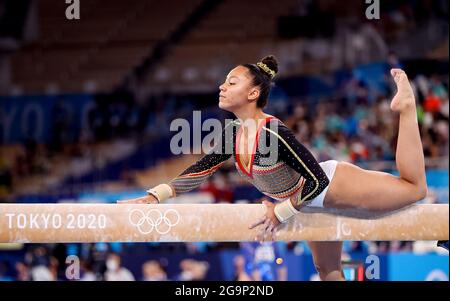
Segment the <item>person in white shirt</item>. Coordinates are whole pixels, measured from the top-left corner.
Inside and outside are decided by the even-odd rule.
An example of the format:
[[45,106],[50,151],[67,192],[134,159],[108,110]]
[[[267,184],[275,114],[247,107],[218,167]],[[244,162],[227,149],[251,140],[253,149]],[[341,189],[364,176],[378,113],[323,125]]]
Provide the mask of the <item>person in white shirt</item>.
[[108,281],[134,281],[135,279],[133,275],[129,270],[124,267],[121,266],[121,259],[119,255],[112,253],[113,254],[109,254],[107,259],[106,264],[107,269],[105,273],[105,280]]

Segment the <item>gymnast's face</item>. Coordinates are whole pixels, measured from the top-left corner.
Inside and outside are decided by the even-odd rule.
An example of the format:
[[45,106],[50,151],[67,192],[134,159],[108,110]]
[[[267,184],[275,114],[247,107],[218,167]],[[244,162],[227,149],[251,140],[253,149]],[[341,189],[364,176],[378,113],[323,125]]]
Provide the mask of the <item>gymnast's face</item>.
[[236,68],[232,69],[226,78],[225,82],[219,86],[220,91],[219,98],[219,108],[232,112],[236,112],[235,111],[251,104],[256,105],[256,101],[259,95],[259,88],[253,85],[252,77],[249,71],[246,67],[242,66],[237,66]]

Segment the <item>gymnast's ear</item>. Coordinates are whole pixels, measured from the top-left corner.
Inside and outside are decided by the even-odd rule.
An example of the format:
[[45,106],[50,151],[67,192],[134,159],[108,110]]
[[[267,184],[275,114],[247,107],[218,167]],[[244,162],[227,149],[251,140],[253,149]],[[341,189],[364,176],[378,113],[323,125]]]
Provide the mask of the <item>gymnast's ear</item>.
[[260,95],[260,91],[258,87],[251,87],[248,93],[248,98],[251,102],[256,101],[258,100]]

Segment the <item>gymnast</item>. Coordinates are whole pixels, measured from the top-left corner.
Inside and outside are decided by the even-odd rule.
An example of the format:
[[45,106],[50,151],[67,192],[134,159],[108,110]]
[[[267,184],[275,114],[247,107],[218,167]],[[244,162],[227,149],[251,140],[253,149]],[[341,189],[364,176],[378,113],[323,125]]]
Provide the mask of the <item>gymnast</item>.
[[[276,205],[267,199],[263,201],[267,209],[265,215],[249,227],[252,229],[258,227],[258,239],[263,241],[272,239],[278,228],[303,207],[354,208],[377,211],[392,211],[414,203],[424,198],[427,192],[424,158],[417,118],[415,98],[407,76],[402,69],[392,69],[391,74],[397,86],[397,92],[393,98],[390,106],[393,111],[399,114],[399,128],[396,152],[396,165],[400,176],[395,176],[388,173],[363,169],[350,163],[331,160],[319,163],[303,144],[296,139],[292,131],[281,121],[275,117],[264,113],[263,109],[267,103],[273,79],[279,70],[275,56],[267,56],[257,63],[239,65],[230,71],[224,83],[220,85],[219,107],[234,114],[237,118],[227,124],[222,132],[222,143],[218,143],[213,149],[169,183],[158,185],[148,190],[146,196],[129,200],[119,201],[119,203],[158,203],[175,196],[195,189],[229,159],[233,159],[239,174],[251,183],[266,196],[277,201]],[[341,268],[341,256],[342,242],[308,242],[312,252],[315,266],[322,280],[344,280]]]

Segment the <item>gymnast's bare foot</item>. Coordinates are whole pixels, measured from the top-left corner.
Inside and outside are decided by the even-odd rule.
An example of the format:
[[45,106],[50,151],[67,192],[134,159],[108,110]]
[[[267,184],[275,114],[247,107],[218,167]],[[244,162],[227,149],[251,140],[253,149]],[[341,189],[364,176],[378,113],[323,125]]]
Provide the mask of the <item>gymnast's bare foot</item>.
[[397,92],[393,98],[391,102],[391,110],[401,113],[410,110],[415,110],[415,97],[407,76],[405,72],[401,69],[397,69],[393,68],[395,69],[391,69],[391,73],[397,86]]

